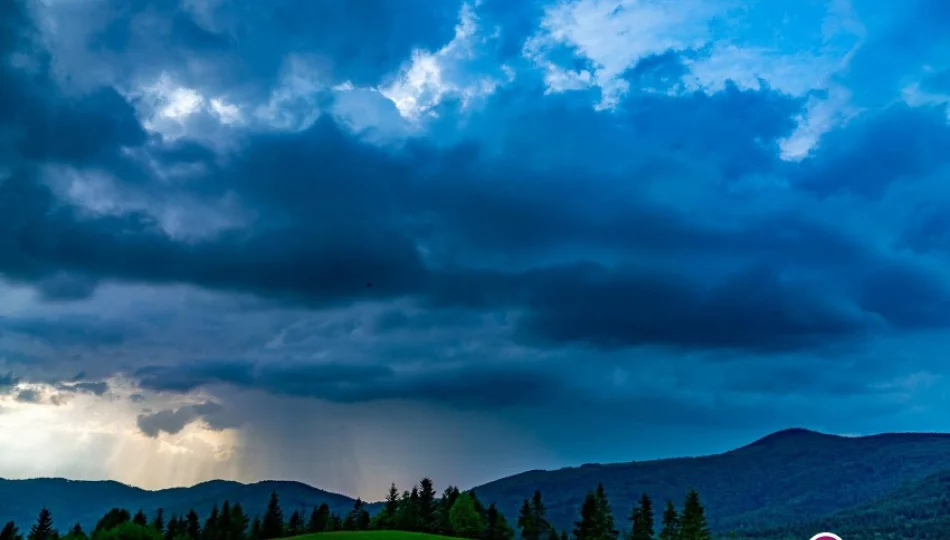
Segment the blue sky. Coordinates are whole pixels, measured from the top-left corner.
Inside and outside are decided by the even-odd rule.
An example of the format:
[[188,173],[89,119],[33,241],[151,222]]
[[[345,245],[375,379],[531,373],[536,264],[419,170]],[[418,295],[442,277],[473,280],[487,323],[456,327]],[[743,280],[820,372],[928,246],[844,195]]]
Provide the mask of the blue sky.
[[466,487],[526,469],[722,451],[791,425],[844,434],[949,429],[945,355],[950,324],[950,189],[950,7],[943,1],[550,0],[546,1],[360,0],[345,2],[219,0],[16,0],[0,6],[0,390],[0,430],[23,434],[0,442],[0,476],[112,478],[147,487],[188,484],[211,478],[287,478],[377,499],[392,479],[405,486],[425,474]]

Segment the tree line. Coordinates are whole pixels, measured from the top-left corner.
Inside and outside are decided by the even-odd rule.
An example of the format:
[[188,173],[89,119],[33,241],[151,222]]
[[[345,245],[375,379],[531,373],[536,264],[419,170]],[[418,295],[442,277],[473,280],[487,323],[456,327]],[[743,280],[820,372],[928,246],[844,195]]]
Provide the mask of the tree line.
[[141,509],[133,516],[126,509],[113,508],[101,518],[88,535],[77,522],[64,536],[55,529],[51,512],[44,507],[25,537],[14,522],[7,523],[0,531],[0,540],[270,540],[324,532],[370,530],[397,530],[437,534],[475,540],[515,540],[516,533],[522,540],[690,540],[711,540],[711,534],[698,493],[694,490],[688,491],[680,511],[668,500],[661,515],[657,517],[650,496],[644,493],[629,515],[627,531],[621,534],[602,484],[587,494],[579,510],[579,518],[570,530],[559,530],[548,522],[542,494],[539,490],[523,502],[514,529],[493,502],[486,507],[473,491],[460,491],[456,486],[448,486],[439,498],[431,479],[425,478],[410,490],[400,491],[392,484],[380,511],[372,517],[361,499],[357,499],[349,512],[342,516],[332,511],[326,503],[314,507],[310,515],[295,510],[286,520],[276,491],[272,493],[263,516],[251,519],[239,503],[233,504],[226,500],[220,507],[216,504],[203,522],[193,508],[185,514],[166,518],[162,509],[158,509],[150,520]]

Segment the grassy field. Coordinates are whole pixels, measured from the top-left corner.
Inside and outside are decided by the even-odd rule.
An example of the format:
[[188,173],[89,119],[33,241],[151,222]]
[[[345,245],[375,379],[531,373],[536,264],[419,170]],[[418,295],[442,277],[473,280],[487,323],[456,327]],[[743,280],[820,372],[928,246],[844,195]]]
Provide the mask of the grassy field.
[[380,531],[350,531],[310,534],[301,536],[293,537],[293,540],[389,540],[458,540],[457,538],[423,533],[388,530],[382,530]]

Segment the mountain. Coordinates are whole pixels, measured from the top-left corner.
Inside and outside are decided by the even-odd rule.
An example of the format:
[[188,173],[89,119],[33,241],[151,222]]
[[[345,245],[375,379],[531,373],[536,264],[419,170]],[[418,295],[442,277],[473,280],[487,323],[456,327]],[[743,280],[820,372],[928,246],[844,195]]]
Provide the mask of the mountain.
[[882,540],[945,540],[950,537],[950,468],[917,481],[908,482],[887,495],[869,501],[814,521],[748,532],[742,536],[749,539],[775,540],[796,539],[810,537],[818,531],[831,531],[845,538],[874,538]]
[[[711,525],[717,532],[740,531],[743,537],[769,539],[809,537],[819,529],[832,530],[846,537],[888,537],[868,533],[894,534],[893,538],[950,538],[950,491],[950,434],[889,434],[861,437],[843,437],[799,429],[780,431],[741,448],[711,456],[585,466],[549,471],[533,470],[473,488],[484,503],[496,502],[513,524],[523,498],[530,497],[535,489],[542,490],[550,521],[563,530],[572,527],[586,492],[603,482],[620,528],[627,528],[629,511],[643,492],[649,493],[660,509],[669,498],[679,505],[690,487],[699,490]],[[215,503],[240,502],[249,514],[262,514],[272,490],[279,494],[286,518],[292,511],[326,503],[339,515],[351,510],[354,499],[294,482],[269,481],[249,484],[227,481],[211,481],[191,487],[149,491],[114,482],[89,482],[58,479],[0,480],[0,524],[12,519],[27,530],[42,506],[50,508],[57,528],[65,530],[78,521],[88,530],[109,508],[118,507],[149,512],[162,507],[168,517],[194,508],[204,517]],[[382,505],[370,505],[371,513]]]
[[309,514],[313,506],[325,503],[339,515],[351,510],[355,501],[346,496],[317,489],[299,482],[269,481],[247,484],[230,481],[216,480],[185,488],[174,488],[150,491],[111,481],[76,481],[61,479],[40,479],[16,480],[0,479],[0,524],[13,520],[25,531],[32,524],[39,509],[44,506],[50,509],[56,527],[65,530],[78,522],[88,531],[112,507],[126,508],[133,513],[141,508],[151,516],[156,509],[162,508],[167,516],[184,513],[193,508],[204,518],[215,504],[221,504],[225,500],[242,505],[249,515],[263,514],[271,493],[276,490],[287,518],[294,510],[303,509]]
[[473,488],[484,503],[495,502],[508,517],[516,516],[522,500],[541,489],[547,507],[549,520],[559,528],[570,528],[587,491],[603,482],[620,528],[628,528],[627,516],[642,493],[647,492],[661,509],[667,499],[680,506],[687,489],[696,488],[703,499],[711,526],[715,531],[757,530],[781,524],[811,522],[887,496],[900,487],[950,468],[950,434],[888,434],[860,437],[835,436],[801,429],[791,429],[774,433],[746,446],[719,455],[575,467],[549,471],[535,470],[504,478]]

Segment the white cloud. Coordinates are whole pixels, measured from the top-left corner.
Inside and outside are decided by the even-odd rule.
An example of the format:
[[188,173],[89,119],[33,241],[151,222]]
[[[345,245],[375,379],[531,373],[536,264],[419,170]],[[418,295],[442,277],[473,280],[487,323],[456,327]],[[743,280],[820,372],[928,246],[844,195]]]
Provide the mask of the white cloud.
[[[562,0],[546,10],[539,31],[525,42],[523,54],[545,70],[549,91],[558,92],[592,86],[599,87],[603,94],[599,108],[611,108],[627,90],[628,84],[620,76],[643,57],[704,42],[709,34],[708,22],[717,6],[713,3],[690,0],[682,2],[663,2],[659,0]],[[591,70],[568,70],[551,60],[550,55],[560,47],[575,49],[577,57],[588,59],[592,64]]]
[[405,119],[418,121],[427,115],[448,96],[460,98],[463,107],[470,105],[474,99],[492,93],[501,83],[514,78],[509,66],[498,67],[505,76],[497,77],[469,73],[463,74],[460,68],[465,62],[477,58],[477,47],[496,36],[482,36],[479,32],[478,20],[474,6],[465,3],[461,10],[453,39],[436,52],[421,50],[414,51],[410,60],[391,83],[379,89],[380,93],[392,101]]

